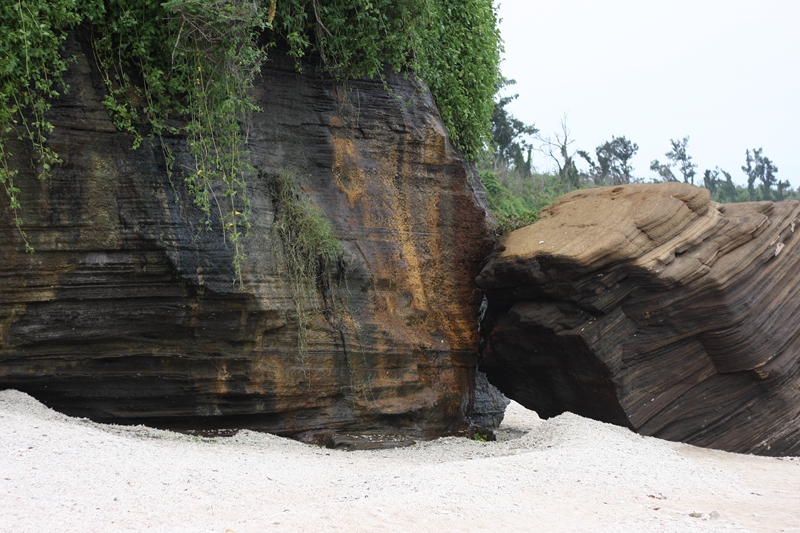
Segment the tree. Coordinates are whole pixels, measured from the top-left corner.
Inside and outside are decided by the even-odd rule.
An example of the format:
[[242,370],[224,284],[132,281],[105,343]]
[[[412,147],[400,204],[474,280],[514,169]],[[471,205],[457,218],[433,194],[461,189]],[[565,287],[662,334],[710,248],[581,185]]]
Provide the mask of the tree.
[[[763,148],[753,149],[752,155],[750,149],[746,150],[746,164],[741,167],[742,171],[748,176],[748,193],[751,201],[755,201],[757,198],[755,187],[756,180],[760,181],[759,189],[763,200],[772,200],[773,186],[777,181],[775,175],[778,171],[778,169],[769,158],[762,156]],[[779,188],[780,196],[783,196],[784,186]]]
[[695,169],[698,165],[691,161],[692,157],[688,155],[686,150],[689,139],[689,135],[680,140],[669,139],[673,148],[664,155],[671,161],[665,164],[660,163],[658,160],[652,160],[650,170],[657,172],[663,181],[678,181],[671,169],[676,168],[681,172],[684,182],[694,184]]
[[633,168],[629,162],[638,150],[638,145],[628,140],[625,136],[619,137],[612,136],[612,140],[604,143],[596,148],[597,163],[595,163],[586,151],[578,150],[578,155],[585,159],[590,166],[589,175],[595,185],[615,185],[631,183]]
[[555,162],[557,168],[557,172],[562,184],[566,186],[568,190],[575,189],[580,187],[580,174],[576,167],[574,159],[575,153],[570,151],[570,145],[574,143],[574,139],[570,139],[570,132],[566,123],[566,116],[561,120],[561,133],[555,133],[553,137],[543,137],[537,133],[536,139],[540,141],[540,146],[537,150],[547,156]]
[[719,169],[719,171],[726,177],[725,182],[721,186],[722,193],[721,197],[721,201],[726,202],[732,202],[736,201],[736,185],[733,183],[731,174],[725,170]]
[[672,150],[664,155],[677,165],[684,179],[684,183],[689,183],[694,184],[695,169],[697,165],[691,162],[692,157],[687,154],[686,149],[689,140],[689,136],[685,136],[681,141],[670,140],[672,146]]
[[789,193],[792,193],[791,187],[791,183],[788,180],[784,181],[777,181],[776,201],[781,201],[787,198],[787,192],[786,194],[787,188]]
[[704,187],[709,190],[712,198],[714,198],[720,183],[719,177],[719,170],[718,168],[714,170],[705,169],[703,177]]
[[[526,124],[509,113],[505,106],[519,97],[518,93],[513,95],[499,98],[496,102],[491,119],[491,129],[493,145],[493,154],[495,158],[502,159],[510,169],[516,170],[528,177],[531,173],[531,146],[523,136],[536,134],[538,131],[533,124]],[[498,87],[498,91],[517,82],[513,80],[504,79]]]
[[651,171],[657,172],[663,182],[669,182],[678,181],[675,177],[670,164],[664,164],[660,163],[660,161],[656,159],[651,162],[650,167]]
[[[723,203],[728,202],[734,202],[737,200],[736,187],[732,180],[730,173],[717,167],[713,170],[705,169],[703,177],[703,186],[708,189],[712,200]],[[721,173],[725,179],[720,178]]]
[[[506,107],[519,95],[503,96],[496,94],[494,111],[491,118],[491,141],[485,145],[478,163],[480,180],[486,190],[488,205],[498,225],[496,230],[501,234],[531,223],[537,219],[538,211],[566,191],[560,185],[560,177],[553,175],[536,173],[532,167],[531,152],[533,148],[529,141],[529,136],[539,132],[534,125],[525,123],[514,117]],[[503,79],[497,86],[498,94],[504,88],[514,84],[513,80]]]

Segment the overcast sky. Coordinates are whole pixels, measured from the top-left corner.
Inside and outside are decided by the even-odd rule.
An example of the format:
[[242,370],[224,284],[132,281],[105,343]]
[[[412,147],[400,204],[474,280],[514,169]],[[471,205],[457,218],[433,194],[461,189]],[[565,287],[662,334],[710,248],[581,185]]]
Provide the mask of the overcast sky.
[[[558,131],[564,114],[575,142],[572,147],[594,153],[595,147],[614,136],[625,136],[640,146],[634,161],[635,175],[651,179],[650,161],[656,158],[664,162],[671,140],[690,136],[688,153],[693,156],[701,183],[703,169],[719,166],[731,173],[736,183],[745,184],[747,179],[740,168],[744,163],[746,149],[763,147],[764,153],[779,167],[778,177],[800,187],[800,0],[498,0],[504,48],[503,75],[518,82],[505,92],[520,97],[507,108],[518,118],[548,134]],[[542,168],[549,166],[539,159]]]

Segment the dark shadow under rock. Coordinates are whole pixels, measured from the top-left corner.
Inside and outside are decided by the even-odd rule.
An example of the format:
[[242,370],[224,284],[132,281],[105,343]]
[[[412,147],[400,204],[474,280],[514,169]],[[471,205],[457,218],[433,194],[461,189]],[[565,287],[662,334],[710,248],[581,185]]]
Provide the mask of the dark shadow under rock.
[[402,435],[376,434],[347,434],[329,433],[324,435],[323,439],[323,443],[326,448],[343,450],[347,451],[368,450],[378,450],[412,446],[417,442]]

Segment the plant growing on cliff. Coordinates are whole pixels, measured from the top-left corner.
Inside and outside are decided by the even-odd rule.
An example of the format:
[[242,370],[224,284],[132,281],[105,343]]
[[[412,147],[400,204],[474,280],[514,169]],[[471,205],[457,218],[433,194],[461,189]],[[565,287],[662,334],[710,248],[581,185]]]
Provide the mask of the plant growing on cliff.
[[[267,54],[258,41],[259,33],[266,28],[266,12],[258,0],[172,0],[162,3],[154,3],[147,0],[128,0],[109,4],[102,14],[102,22],[94,26],[93,46],[109,92],[104,102],[117,127],[134,134],[134,148],[142,139],[136,127],[140,117],[130,95],[135,95],[146,102],[142,110],[153,134],[159,137],[165,132],[186,134],[195,166],[184,170],[184,181],[195,205],[201,210],[206,227],[211,228],[211,210],[216,207],[223,234],[233,244],[235,279],[241,282],[241,262],[244,258],[241,237],[250,228],[246,178],[252,171],[246,160],[246,125],[249,114],[257,110],[251,94],[254,80]],[[184,120],[180,128],[167,126],[171,114],[177,114]],[[138,87],[131,80],[140,75],[142,82]],[[169,152],[164,152],[169,166],[173,161]]]
[[14,137],[31,142],[33,154],[32,164],[39,179],[47,177],[52,167],[61,162],[58,156],[47,144],[47,136],[54,128],[45,116],[50,107],[50,100],[66,90],[62,77],[68,66],[68,60],[62,57],[61,47],[65,37],[63,30],[77,24],[82,18],[77,12],[75,0],[15,0],[7,3],[0,12],[0,181],[9,200],[9,208],[13,214],[13,219],[25,245],[26,251],[33,251],[22,226],[23,221],[20,215],[19,189],[14,182],[19,172],[10,165],[9,140]]
[[[189,192],[210,227],[212,210],[216,205],[223,233],[233,244],[237,279],[241,280],[240,263],[243,257],[240,239],[249,227],[246,179],[252,170],[247,163],[247,120],[256,109],[250,92],[266,53],[263,43],[284,43],[295,57],[318,53],[328,71],[338,78],[383,77],[386,71],[414,70],[430,88],[455,145],[474,158],[488,139],[494,89],[499,79],[500,39],[491,0],[329,0],[323,4],[316,0],[171,0],[13,0],[0,14],[0,177],[26,248],[30,251],[20,214],[19,190],[14,181],[19,169],[11,163],[7,140],[16,135],[31,142],[37,174],[44,177],[59,158],[46,144],[52,125],[45,118],[52,99],[67,91],[62,82],[69,59],[64,57],[62,46],[67,30],[78,28],[89,35],[107,91],[103,102],[117,128],[131,134],[134,149],[147,134],[160,139],[164,133],[186,135],[194,160],[193,167],[181,169]],[[161,143],[170,174],[174,160],[166,144]]]
[[[28,252],[33,251],[23,230],[14,178],[19,172],[10,165],[7,138],[14,135],[31,140],[38,173],[43,178],[60,159],[45,142],[53,127],[45,118],[51,99],[66,91],[62,78],[69,62],[62,57],[61,46],[67,30],[81,23],[92,36],[92,44],[108,92],[103,101],[116,127],[133,135],[133,149],[141,143],[144,124],[159,138],[165,131],[186,135],[195,166],[184,171],[185,181],[191,195],[210,226],[212,204],[217,206],[223,233],[233,244],[236,279],[241,280],[240,263],[244,256],[240,240],[249,227],[245,178],[250,169],[246,162],[246,135],[243,126],[249,113],[256,109],[249,91],[266,53],[258,43],[259,32],[266,27],[266,13],[258,0],[173,0],[163,3],[146,0],[124,0],[110,3],[99,0],[16,0],[14,8],[0,13],[0,36],[6,61],[0,72],[0,159],[2,166],[0,177]],[[181,126],[166,127],[171,114],[182,119]],[[144,101],[141,118],[133,98]],[[174,160],[162,142],[169,167]]]
[[453,141],[468,157],[475,158],[490,139],[490,120],[494,107],[493,96],[501,78],[498,65],[502,47],[492,0],[373,0],[366,2],[355,0],[283,0],[278,2],[274,23],[276,35],[289,43],[292,55],[299,58],[310,53],[319,53],[329,71],[338,77],[350,78],[367,77],[382,77],[387,69],[397,72],[413,70],[430,89]]
[[285,174],[275,175],[271,182],[271,189],[276,212],[273,230],[277,239],[282,245],[282,262],[288,272],[298,320],[298,347],[302,356],[306,349],[307,308],[320,309],[319,292],[331,291],[331,282],[330,273],[340,267],[343,262],[344,250],[334,233],[330,223],[316,206],[308,200],[302,199],[295,185],[297,180]]

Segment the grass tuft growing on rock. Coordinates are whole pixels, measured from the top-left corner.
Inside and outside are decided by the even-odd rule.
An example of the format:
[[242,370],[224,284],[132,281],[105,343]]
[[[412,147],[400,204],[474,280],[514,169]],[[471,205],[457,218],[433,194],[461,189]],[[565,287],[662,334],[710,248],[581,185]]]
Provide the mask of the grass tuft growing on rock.
[[331,285],[331,272],[340,268],[344,261],[344,250],[337,238],[330,223],[317,206],[307,199],[302,198],[295,186],[297,180],[285,173],[274,176],[272,183],[272,192],[276,213],[273,230],[282,247],[282,262],[291,280],[293,297],[295,304],[298,322],[298,348],[301,356],[305,354],[307,343],[306,332],[309,319],[308,310],[319,310],[323,307],[319,297],[324,293],[330,293]]

